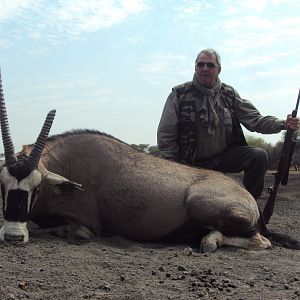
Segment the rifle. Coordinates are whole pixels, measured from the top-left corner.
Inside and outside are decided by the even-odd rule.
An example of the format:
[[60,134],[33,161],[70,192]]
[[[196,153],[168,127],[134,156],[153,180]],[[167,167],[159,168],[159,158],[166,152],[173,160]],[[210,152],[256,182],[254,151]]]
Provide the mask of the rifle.
[[[293,140],[294,130],[288,127],[285,137],[280,158],[277,169],[278,170],[272,174],[275,176],[275,181],[272,187],[268,188],[269,196],[263,212],[263,216],[265,224],[268,224],[271,216],[273,213],[275,202],[279,184],[287,185],[290,167],[293,154],[295,148],[296,140]],[[297,114],[300,98],[300,88],[297,99],[296,106],[292,113],[292,117],[295,118]]]

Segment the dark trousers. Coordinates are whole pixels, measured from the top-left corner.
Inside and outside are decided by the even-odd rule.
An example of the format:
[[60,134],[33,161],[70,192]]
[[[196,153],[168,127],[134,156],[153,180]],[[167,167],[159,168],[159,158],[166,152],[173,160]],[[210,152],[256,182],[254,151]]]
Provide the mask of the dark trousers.
[[265,150],[260,148],[248,146],[236,145],[231,145],[221,154],[208,161],[196,161],[194,165],[201,167],[218,171],[225,173],[238,173],[244,171],[243,183],[245,187],[252,195],[255,199],[259,198],[263,190],[264,186],[264,180],[265,174],[267,170],[268,164],[268,156]]

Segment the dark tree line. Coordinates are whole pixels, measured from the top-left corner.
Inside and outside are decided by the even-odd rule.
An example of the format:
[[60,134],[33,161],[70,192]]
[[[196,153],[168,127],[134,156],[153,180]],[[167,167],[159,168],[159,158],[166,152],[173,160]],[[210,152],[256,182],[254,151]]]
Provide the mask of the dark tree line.
[[[278,169],[277,168],[281,153],[284,139],[284,134],[281,140],[274,145],[266,142],[263,138],[259,138],[252,136],[246,136],[247,143],[252,146],[260,147],[266,150],[268,154],[269,158],[269,169],[272,170]],[[291,169],[300,170],[300,131],[295,132],[294,139],[296,141],[294,153],[291,165]],[[148,144],[141,144],[137,145],[133,143],[131,146],[142,152],[143,152],[157,156],[159,156],[159,150],[157,146],[151,146]]]
[[[254,146],[260,147],[266,150],[268,154],[269,158],[269,169],[273,170],[277,169],[278,164],[281,154],[285,135],[283,135],[281,140],[274,145],[267,143],[261,138],[256,138],[252,136],[250,136],[246,137],[247,141],[249,145]],[[300,132],[295,132],[294,139],[296,142],[291,164],[291,169],[298,170],[299,170],[300,160]]]

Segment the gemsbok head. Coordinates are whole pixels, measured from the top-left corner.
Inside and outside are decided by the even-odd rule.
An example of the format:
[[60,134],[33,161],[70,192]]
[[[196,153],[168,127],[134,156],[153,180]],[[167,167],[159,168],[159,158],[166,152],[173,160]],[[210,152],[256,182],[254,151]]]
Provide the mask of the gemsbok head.
[[28,220],[30,211],[35,199],[39,185],[43,180],[47,184],[56,186],[67,185],[71,185],[77,189],[81,186],[61,176],[50,172],[39,163],[47,138],[55,116],[56,111],[52,110],[47,114],[46,119],[39,135],[31,151],[20,155],[16,155],[10,134],[2,83],[0,71],[0,117],[2,137],[4,149],[4,156],[5,160],[0,161],[0,178],[3,206],[3,213],[4,223],[0,231],[0,240],[13,241],[18,241],[27,242],[29,238],[27,227]]

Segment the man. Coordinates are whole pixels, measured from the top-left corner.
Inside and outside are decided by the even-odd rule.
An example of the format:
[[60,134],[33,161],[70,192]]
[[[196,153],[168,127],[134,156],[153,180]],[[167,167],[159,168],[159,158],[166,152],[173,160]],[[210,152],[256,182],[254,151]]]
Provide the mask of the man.
[[264,177],[267,169],[268,159],[266,151],[260,148],[248,146],[244,137],[240,123],[249,130],[265,134],[277,133],[289,127],[295,130],[299,128],[299,119],[288,115],[285,121],[272,116],[262,116],[250,101],[242,99],[234,88],[221,82],[218,76],[221,71],[221,62],[219,54],[214,49],[204,49],[197,55],[193,80],[177,86],[173,88],[165,104],[159,125],[157,134],[158,144],[161,154],[164,158],[199,167],[221,171],[225,173],[245,172],[243,184],[256,200],[262,194],[264,183]]

